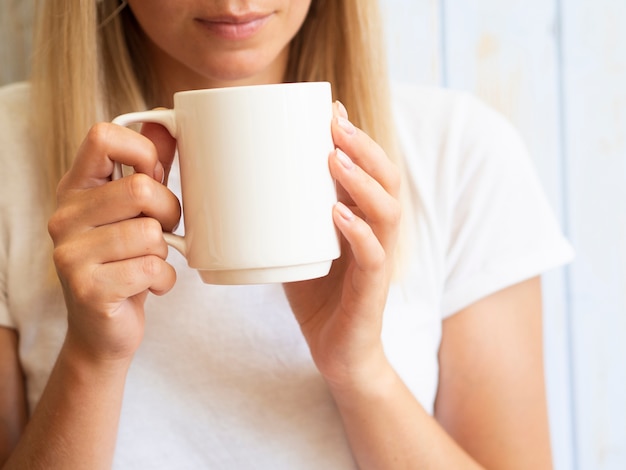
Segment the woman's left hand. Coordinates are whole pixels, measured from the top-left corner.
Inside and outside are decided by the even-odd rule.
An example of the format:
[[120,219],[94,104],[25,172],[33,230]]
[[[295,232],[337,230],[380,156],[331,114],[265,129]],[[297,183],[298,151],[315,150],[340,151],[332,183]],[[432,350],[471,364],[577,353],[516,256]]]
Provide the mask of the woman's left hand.
[[337,184],[339,201],[333,209],[333,220],[342,235],[342,255],[333,264],[328,276],[314,280],[285,284],[285,292],[310,349],[314,362],[328,383],[334,387],[354,386],[371,380],[372,373],[387,365],[381,341],[382,317],[392,274],[394,254],[398,237],[401,210],[399,201],[400,177],[398,169],[389,159],[381,147],[366,134],[348,121],[345,108],[337,101],[333,107],[332,135],[337,149],[331,153],[329,160],[330,171]]

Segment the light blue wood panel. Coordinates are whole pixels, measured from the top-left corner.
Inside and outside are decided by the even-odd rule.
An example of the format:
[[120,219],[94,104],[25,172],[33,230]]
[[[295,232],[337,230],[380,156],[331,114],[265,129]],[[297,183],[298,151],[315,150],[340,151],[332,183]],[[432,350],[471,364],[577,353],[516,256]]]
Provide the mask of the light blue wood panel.
[[393,80],[409,83],[417,83],[425,85],[439,85],[441,81],[441,45],[440,22],[441,0],[383,0],[381,3],[386,33],[388,56],[391,75]]
[[578,253],[576,262],[572,266],[571,277],[573,297],[572,310],[572,329],[575,365],[574,373],[578,468],[582,470],[623,470],[626,466],[626,27],[626,2],[622,0],[569,0],[563,3],[563,50],[566,146],[569,181],[568,188],[571,235]]
[[[507,116],[520,131],[528,146],[550,202],[558,217],[562,218],[564,204],[563,151],[561,144],[561,123],[559,55],[556,27],[558,18],[555,2],[543,0],[473,0],[446,0],[444,11],[444,44],[446,80],[448,86],[473,92]],[[557,469],[564,470],[573,468],[569,341],[567,307],[567,285],[564,269],[547,274],[544,278],[546,369],[550,417],[555,465]]]
[[556,211],[562,208],[562,164],[559,134],[560,119],[558,55],[556,36],[557,14],[554,1],[536,0],[521,1],[515,0],[477,0],[470,2],[462,0],[447,0],[445,4],[445,41],[444,48],[446,56],[447,85],[453,88],[465,89],[475,93],[508,117],[522,133],[530,149],[550,200]]

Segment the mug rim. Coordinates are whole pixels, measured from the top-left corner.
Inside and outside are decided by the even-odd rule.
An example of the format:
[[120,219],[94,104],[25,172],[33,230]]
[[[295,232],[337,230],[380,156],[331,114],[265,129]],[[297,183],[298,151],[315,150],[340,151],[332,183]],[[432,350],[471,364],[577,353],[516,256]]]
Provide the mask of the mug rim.
[[186,90],[179,91],[174,93],[174,97],[179,96],[185,96],[197,94],[203,94],[234,93],[243,91],[258,90],[262,91],[267,89],[278,88],[315,87],[323,86],[324,87],[330,86],[330,82],[326,81],[310,81],[308,82],[290,82],[266,84],[254,85],[247,85],[227,87],[210,88]]

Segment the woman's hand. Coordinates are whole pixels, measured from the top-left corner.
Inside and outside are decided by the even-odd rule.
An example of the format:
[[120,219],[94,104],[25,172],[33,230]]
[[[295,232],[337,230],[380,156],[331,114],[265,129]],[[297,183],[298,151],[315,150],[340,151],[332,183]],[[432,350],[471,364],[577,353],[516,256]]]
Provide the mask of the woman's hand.
[[369,382],[373,372],[388,369],[381,342],[382,317],[393,268],[393,257],[399,232],[400,212],[399,194],[400,178],[398,170],[385,153],[371,138],[348,122],[345,109],[338,101],[334,106],[335,115],[332,124],[332,134],[337,149],[330,155],[329,164],[331,174],[337,181],[339,200],[333,211],[333,219],[342,235],[342,256],[335,261],[327,277],[284,285],[291,306],[309,346],[316,365],[329,384],[334,387],[352,386]]
[[[130,359],[142,339],[144,316],[143,305],[148,292],[163,294],[175,283],[175,270],[166,262],[167,248],[162,235],[163,230],[170,231],[176,226],[180,217],[180,207],[177,199],[163,183],[173,158],[175,142],[161,126],[145,125],[141,134],[113,124],[104,123],[93,126],[82,144],[71,169],[61,180],[57,192],[58,208],[49,221],[49,231],[54,243],[54,260],[63,289],[68,310],[68,330],[65,347],[71,347],[85,357],[97,360]],[[137,173],[116,181],[110,181],[115,161],[133,167]]]

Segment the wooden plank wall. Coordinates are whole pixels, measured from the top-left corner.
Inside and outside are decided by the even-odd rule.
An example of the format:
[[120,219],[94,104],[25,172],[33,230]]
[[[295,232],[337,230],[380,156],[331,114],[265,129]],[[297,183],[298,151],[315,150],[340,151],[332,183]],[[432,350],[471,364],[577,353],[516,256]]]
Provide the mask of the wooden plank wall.
[[477,94],[508,117],[517,126],[527,142],[550,201],[578,255],[573,265],[549,274],[544,281],[546,320],[546,360],[555,467],[560,470],[619,470],[626,468],[626,33],[626,0],[473,0],[382,0],[388,35],[390,66],[393,77],[400,81],[462,89]]
[[[558,470],[623,470],[626,466],[626,32],[626,0],[381,0],[385,19],[391,72],[395,80],[431,86],[444,86],[471,91],[505,114],[518,128],[526,140],[551,203],[578,254],[575,262],[569,267],[549,274],[544,281],[546,318],[546,361],[555,463]],[[32,0],[1,0],[0,5],[0,85],[25,77],[30,41]]]
[[576,367],[574,371],[575,411],[581,468],[626,469],[626,171],[626,28],[626,3],[622,0],[596,0],[592,3],[579,0],[562,4],[563,73],[562,90],[564,115],[563,138],[567,156],[568,216],[571,237],[579,251],[578,261],[571,270],[571,308],[572,360]]

